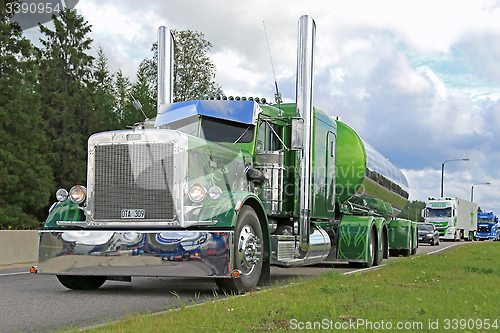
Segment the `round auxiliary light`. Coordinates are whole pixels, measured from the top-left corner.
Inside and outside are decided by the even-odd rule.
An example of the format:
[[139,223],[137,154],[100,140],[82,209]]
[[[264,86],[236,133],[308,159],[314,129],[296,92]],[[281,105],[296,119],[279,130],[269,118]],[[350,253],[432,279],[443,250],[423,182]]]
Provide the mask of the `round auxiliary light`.
[[206,192],[206,188],[202,185],[198,183],[193,183],[190,187],[188,191],[188,195],[192,202],[200,202],[204,199]]
[[64,202],[68,197],[68,191],[62,188],[58,190],[57,189],[56,195],[56,199],[61,202]]
[[86,197],[86,189],[84,186],[78,185],[76,185],[72,187],[69,193],[70,200],[77,204],[79,204],[85,201]]
[[209,197],[214,200],[215,200],[219,199],[222,193],[222,191],[220,187],[216,186],[213,186],[209,189],[208,193]]

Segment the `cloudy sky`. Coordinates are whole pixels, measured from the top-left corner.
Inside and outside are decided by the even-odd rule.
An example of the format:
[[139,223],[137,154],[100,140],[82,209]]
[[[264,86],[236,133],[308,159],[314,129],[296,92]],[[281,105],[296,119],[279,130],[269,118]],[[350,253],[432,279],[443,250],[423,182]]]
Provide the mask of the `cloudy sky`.
[[[264,29],[265,22],[278,84],[285,101],[295,101],[296,40],[298,19],[302,14],[312,15],[317,25],[317,48],[315,70],[314,105],[334,116],[339,116],[373,146],[404,172],[410,184],[411,200],[425,200],[429,196],[440,196],[441,164],[447,160],[469,158],[468,162],[446,162],[445,168],[444,195],[470,199],[472,185],[487,182],[492,184],[474,186],[474,198],[481,208],[500,212],[500,53],[500,0],[356,0],[272,0],[237,1],[233,0],[80,0],[76,8],[92,26],[94,43],[103,47],[114,71],[120,69],[132,79],[141,60],[151,56],[150,49],[156,38],[156,30],[161,24],[173,29],[202,31],[213,46],[210,55],[217,67],[216,81],[221,85],[226,95],[255,96],[273,99],[274,81]],[[35,42],[39,36],[36,28],[25,31],[26,36]]]

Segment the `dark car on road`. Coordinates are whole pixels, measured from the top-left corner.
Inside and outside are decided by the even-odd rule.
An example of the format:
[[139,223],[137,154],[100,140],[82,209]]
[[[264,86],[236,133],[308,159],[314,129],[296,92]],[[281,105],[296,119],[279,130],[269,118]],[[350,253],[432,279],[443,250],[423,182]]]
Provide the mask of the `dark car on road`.
[[434,245],[439,245],[439,233],[434,224],[428,223],[419,223],[417,224],[418,234],[418,243],[428,243],[433,246]]

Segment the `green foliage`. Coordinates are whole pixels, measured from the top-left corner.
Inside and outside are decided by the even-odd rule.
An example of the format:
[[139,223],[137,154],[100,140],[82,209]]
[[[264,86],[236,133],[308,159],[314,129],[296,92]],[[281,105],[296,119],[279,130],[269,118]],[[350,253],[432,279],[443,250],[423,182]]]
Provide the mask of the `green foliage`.
[[[137,79],[133,83],[119,71],[114,74],[110,70],[106,56],[101,47],[97,51],[97,59],[89,55],[93,42],[88,36],[92,28],[75,10],[67,9],[61,12],[59,17],[53,16],[54,30],[40,25],[42,47],[36,48],[24,37],[18,24],[10,22],[11,14],[7,14],[5,4],[19,2],[18,0],[2,0],[0,8],[0,119],[0,221],[0,229],[12,229],[39,228],[46,217],[53,195],[58,188],[69,189],[76,184],[86,185],[87,161],[87,139],[94,133],[110,130],[122,129],[156,115],[157,81],[157,47],[153,45],[153,57],[142,62],[137,70]],[[177,100],[186,99],[221,91],[219,86],[214,83],[215,67],[206,54],[211,46],[201,33],[187,30],[174,32],[176,38]],[[134,105],[140,104],[142,109],[137,109]]]
[[46,153],[53,171],[56,186],[51,189],[53,193],[59,187],[70,188],[76,184],[86,184],[86,173],[87,139],[97,129],[95,124],[99,122],[99,117],[94,111],[96,106],[95,85],[92,75],[93,57],[86,53],[90,49],[92,40],[86,36],[90,31],[90,27],[76,11],[65,9],[57,18],[53,16],[55,31],[40,25],[40,30],[44,37],[40,39],[43,47],[38,53],[38,59],[40,64],[39,89],[42,100],[42,113],[47,126],[46,134],[50,144]]
[[174,82],[174,101],[181,101],[192,100],[204,95],[222,94],[222,90],[220,86],[213,81],[215,74],[215,66],[207,54],[212,46],[210,42],[206,40],[202,32],[187,30],[172,30],[175,42],[174,45],[174,71],[175,75]]
[[[38,228],[42,217],[49,202],[50,190],[53,186],[51,171],[43,151],[47,149],[47,140],[44,135],[45,128],[40,111],[40,96],[36,91],[36,76],[37,70],[36,63],[32,56],[33,50],[30,42],[22,37],[22,33],[18,24],[9,22],[10,15],[6,13],[6,7],[4,0],[0,10],[0,83],[1,88],[0,93],[0,217],[0,229],[17,229]],[[17,1],[6,1],[13,3]]]
[[97,122],[93,124],[95,127],[91,132],[96,132],[116,129],[120,128],[120,123],[119,118],[116,112],[117,102],[117,97],[115,94],[115,88],[114,75],[110,73],[107,59],[102,48],[99,46],[97,58],[95,62],[93,74],[95,82],[95,107],[93,111],[95,114]]
[[425,207],[425,202],[415,200],[411,202],[410,201],[408,202],[403,210],[398,216],[399,218],[403,218],[419,222],[423,222],[424,220],[425,219],[421,216],[421,212]]
[[[122,110],[121,126],[124,128],[139,122],[143,122],[147,118],[152,118],[156,116],[156,112],[157,104],[154,96],[151,82],[149,81],[147,72],[148,68],[144,61],[142,62],[139,67],[137,74],[137,79],[135,83],[131,85],[126,81],[122,80],[119,85],[124,93],[127,91],[128,98],[124,98],[127,102]],[[139,109],[134,106],[134,101],[140,103],[141,107]],[[125,92],[125,86],[128,86],[127,90]]]
[[[210,50],[212,46],[210,42],[206,40],[202,32],[187,30],[171,30],[174,40],[174,102],[193,100],[202,96],[221,95],[223,94],[222,88],[214,81],[216,69],[214,64],[207,54]],[[157,97],[157,69],[158,47],[156,41],[152,46],[151,50],[153,54],[152,58],[144,59],[140,66],[138,72],[138,80],[142,75],[145,84],[150,91],[150,97],[152,101],[156,101]]]

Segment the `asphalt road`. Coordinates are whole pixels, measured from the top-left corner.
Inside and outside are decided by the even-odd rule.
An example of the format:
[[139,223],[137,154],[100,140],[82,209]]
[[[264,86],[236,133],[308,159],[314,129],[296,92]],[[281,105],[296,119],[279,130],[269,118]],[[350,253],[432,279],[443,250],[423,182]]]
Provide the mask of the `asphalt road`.
[[[77,326],[82,327],[90,326],[116,320],[128,314],[147,313],[159,312],[177,306],[181,303],[191,304],[195,302],[200,303],[213,299],[215,293],[220,293],[212,279],[160,278],[133,278],[131,283],[112,281],[107,281],[99,290],[89,291],[80,291],[68,290],[59,283],[55,276],[28,274],[24,272],[5,272],[0,272],[0,332],[45,332]],[[271,272],[272,282],[279,281],[284,282],[300,279],[304,279],[334,269],[340,272],[347,273],[355,271],[345,264],[322,263],[318,265],[298,268],[282,268],[272,267]],[[438,246],[420,245],[417,255],[423,254],[466,243],[454,243],[443,242]],[[398,259],[391,257],[389,261]]]

